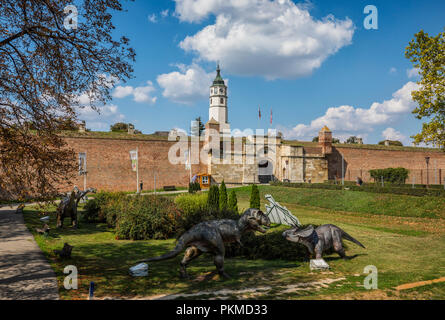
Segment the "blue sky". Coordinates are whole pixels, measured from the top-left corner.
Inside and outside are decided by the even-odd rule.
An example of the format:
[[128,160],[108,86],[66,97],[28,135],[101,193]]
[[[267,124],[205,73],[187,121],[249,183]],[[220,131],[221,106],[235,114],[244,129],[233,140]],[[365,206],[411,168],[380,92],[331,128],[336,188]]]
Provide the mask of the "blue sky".
[[[422,29],[435,35],[445,29],[445,2],[441,0],[411,1],[360,1],[322,1],[300,2],[288,0],[175,0],[123,2],[127,11],[115,14],[116,36],[127,35],[137,53],[134,78],[125,83],[119,83],[114,90],[113,99],[100,115],[83,109],[79,118],[86,119],[88,128],[107,131],[110,124],[119,121],[132,123],[145,133],[176,128],[188,129],[190,121],[199,116],[208,121],[208,88],[215,75],[216,60],[220,60],[223,77],[229,81],[229,119],[232,129],[256,128],[258,124],[258,106],[263,112],[260,128],[269,129],[269,113],[273,110],[273,127],[283,132],[288,139],[310,140],[323,125],[328,125],[338,137],[343,139],[351,135],[363,136],[365,143],[375,143],[386,138],[402,140],[406,144],[410,144],[409,137],[420,130],[422,124],[409,112],[416,106],[410,99],[410,92],[415,89],[416,76],[411,63],[404,56],[405,48],[416,32]],[[378,30],[365,30],[363,23],[366,15],[362,12],[369,3],[378,8]]]

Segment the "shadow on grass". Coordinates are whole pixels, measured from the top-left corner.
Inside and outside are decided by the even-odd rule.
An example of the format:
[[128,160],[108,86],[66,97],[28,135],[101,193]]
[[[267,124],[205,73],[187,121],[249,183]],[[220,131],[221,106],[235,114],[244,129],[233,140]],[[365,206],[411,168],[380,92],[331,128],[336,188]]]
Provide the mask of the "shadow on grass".
[[51,229],[50,231],[49,238],[53,238],[58,239],[64,236],[81,235],[87,235],[96,233],[100,233],[108,231],[107,224],[92,224],[84,223],[80,221],[78,223],[78,228],[73,228],[71,225],[71,218],[65,218],[63,228],[57,228],[56,221],[56,212],[49,212],[43,213],[37,210],[28,210],[30,209],[24,211],[24,218],[27,226],[33,234],[36,234],[36,228],[41,228],[45,224],[39,219],[49,215],[51,219],[47,223]]
[[[345,261],[352,260],[360,256],[366,256],[369,254],[357,254],[350,256],[346,256]],[[323,259],[326,261],[333,261],[342,260],[344,259],[339,256],[335,257],[335,256],[331,257],[327,257]]]
[[[94,281],[96,285],[96,292],[98,296],[122,297],[149,296],[161,294],[182,293],[187,293],[205,290],[211,291],[226,288],[234,289],[249,286],[259,286],[262,279],[268,279],[268,284],[281,281],[279,276],[273,276],[275,269],[295,269],[295,263],[282,261],[247,260],[239,258],[226,259],[225,264],[226,272],[233,278],[225,280],[216,275],[212,256],[206,254],[193,261],[188,268],[190,280],[179,278],[179,263],[182,258],[182,254],[172,259],[149,264],[149,276],[134,278],[129,275],[129,268],[133,266],[139,261],[151,257],[157,256],[169,251],[174,247],[174,241],[149,241],[117,241],[112,243],[88,243],[77,245],[73,250],[72,259],[66,260],[53,260],[56,266],[56,272],[60,277],[64,277],[63,268],[67,265],[75,265],[78,269],[80,280],[80,291],[87,294],[89,281]],[[70,295],[61,288],[61,294]],[[291,281],[299,281],[297,275]]]

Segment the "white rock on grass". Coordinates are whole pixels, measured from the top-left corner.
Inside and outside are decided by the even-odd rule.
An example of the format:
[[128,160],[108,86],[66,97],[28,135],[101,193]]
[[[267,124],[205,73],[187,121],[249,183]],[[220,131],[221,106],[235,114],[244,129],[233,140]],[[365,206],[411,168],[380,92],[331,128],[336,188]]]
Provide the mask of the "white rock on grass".
[[140,264],[139,264],[130,268],[129,271],[130,275],[131,275],[134,277],[143,277],[148,276],[148,266],[146,263],[142,263]]

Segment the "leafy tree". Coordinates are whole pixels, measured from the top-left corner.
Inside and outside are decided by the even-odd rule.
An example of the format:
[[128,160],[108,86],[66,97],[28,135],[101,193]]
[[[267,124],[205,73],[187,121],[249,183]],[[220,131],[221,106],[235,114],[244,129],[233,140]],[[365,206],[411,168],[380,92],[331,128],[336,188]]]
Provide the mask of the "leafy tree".
[[110,131],[115,132],[127,132],[128,130],[129,124],[120,122],[118,123],[116,123],[110,126]]
[[[117,0],[27,0],[0,0],[0,182],[3,197],[22,198],[33,196],[50,198],[58,193],[57,188],[67,184],[75,176],[77,166],[75,152],[67,148],[64,139],[60,135],[59,124],[70,120],[76,122],[79,108],[85,106],[83,97],[88,97],[90,107],[96,110],[111,99],[111,92],[113,85],[118,79],[124,81],[130,77],[132,70],[131,63],[135,57],[134,50],[129,47],[129,40],[123,36],[120,40],[113,39],[112,11],[122,11],[121,1]],[[64,8],[75,3],[78,11],[77,28],[73,28],[75,21],[69,18]],[[35,130],[30,129],[25,123],[32,123]]]
[[312,141],[313,142],[319,142],[319,137],[317,136],[313,138]]
[[358,144],[358,138],[356,136],[352,136],[350,137],[346,140],[347,145],[348,144]]
[[209,190],[209,192],[207,202],[207,208],[208,208],[210,212],[219,212],[219,190],[217,185],[212,185]]
[[250,202],[250,208],[260,209],[260,197],[259,190],[257,186],[258,185],[252,185],[251,191]]
[[422,132],[412,137],[417,145],[422,142],[427,144],[431,143],[445,149],[445,32],[440,33],[436,36],[430,36],[422,30],[414,36],[406,50],[405,55],[419,71],[421,79],[418,83],[420,89],[412,92],[413,100],[417,102],[419,106],[412,111],[418,119],[427,119],[427,122],[423,123]]
[[238,212],[237,198],[235,190],[231,190],[230,195],[229,193],[228,204],[228,209],[235,213],[239,213]]

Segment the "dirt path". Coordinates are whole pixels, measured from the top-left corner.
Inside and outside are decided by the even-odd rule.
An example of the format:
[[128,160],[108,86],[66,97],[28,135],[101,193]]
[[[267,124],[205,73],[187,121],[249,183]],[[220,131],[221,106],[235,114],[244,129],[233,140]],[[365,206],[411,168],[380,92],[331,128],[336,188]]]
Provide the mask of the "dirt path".
[[15,214],[15,211],[9,207],[4,207],[0,209],[0,300],[22,300],[26,299],[35,300],[52,300],[59,299],[57,281],[56,276],[31,234],[25,226],[22,214]]

